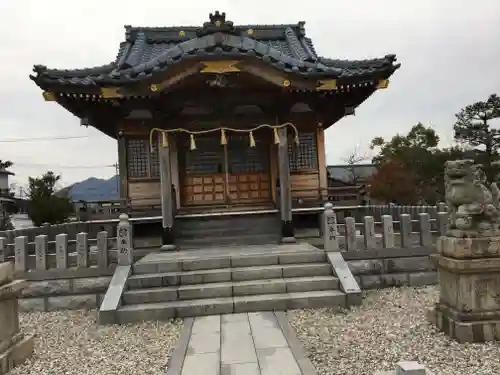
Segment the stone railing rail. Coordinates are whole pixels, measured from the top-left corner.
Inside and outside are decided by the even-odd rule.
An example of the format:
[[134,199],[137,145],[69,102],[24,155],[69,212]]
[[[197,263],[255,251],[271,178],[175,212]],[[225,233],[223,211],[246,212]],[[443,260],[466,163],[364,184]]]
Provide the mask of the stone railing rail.
[[[9,239],[5,237],[0,237],[0,261],[13,261],[16,277],[26,277],[31,280],[30,271],[39,274],[47,274],[47,271],[57,271],[66,270],[80,272],[84,269],[93,269],[92,274],[98,275],[100,270],[106,275],[119,263],[131,263],[132,248],[130,223],[127,215],[121,215],[116,231],[118,237],[110,237],[108,231],[99,231],[92,239],[87,232],[75,233],[75,239],[69,239],[69,233],[57,233],[53,241],[49,240],[49,236],[45,234],[39,234],[35,236],[34,241],[29,241],[28,235],[15,236],[13,243],[9,243]],[[14,246],[14,254],[8,250]]]
[[[412,215],[405,213],[399,215],[398,220],[394,220],[392,215],[386,214],[381,216],[380,222],[375,221],[374,216],[364,216],[361,223],[356,221],[355,217],[350,216],[344,217],[343,223],[338,223],[338,214],[335,207],[327,203],[322,218],[320,232],[323,239],[322,243],[326,251],[337,251],[342,250],[346,251],[369,250],[380,248],[408,248],[417,246],[422,247],[434,247],[434,237],[445,234],[449,215],[445,212],[437,212],[435,219],[431,218],[431,214],[427,212],[418,212],[418,219],[413,219]],[[376,232],[376,226],[382,229]]]

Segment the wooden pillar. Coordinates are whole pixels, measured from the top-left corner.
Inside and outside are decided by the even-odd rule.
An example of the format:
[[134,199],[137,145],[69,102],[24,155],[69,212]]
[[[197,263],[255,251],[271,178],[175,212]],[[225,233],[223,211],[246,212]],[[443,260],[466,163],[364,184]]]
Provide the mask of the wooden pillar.
[[292,205],[291,192],[290,171],[289,164],[288,145],[287,128],[283,127],[278,130],[278,134],[280,142],[278,146],[279,177],[280,181],[280,200],[281,222],[281,233],[283,242],[295,242],[294,233],[294,229],[292,219]]
[[128,182],[127,163],[127,159],[126,140],[123,134],[119,133],[117,138],[118,146],[118,162],[120,189],[120,199],[128,199]]
[[[173,214],[172,180],[170,165],[170,143],[169,141],[165,147],[162,143],[162,137],[161,134],[158,138],[159,144],[158,150],[159,154],[160,182],[162,217],[162,250],[171,250],[175,249],[175,246],[173,230],[173,223],[174,219]],[[166,135],[168,142],[170,137]]]

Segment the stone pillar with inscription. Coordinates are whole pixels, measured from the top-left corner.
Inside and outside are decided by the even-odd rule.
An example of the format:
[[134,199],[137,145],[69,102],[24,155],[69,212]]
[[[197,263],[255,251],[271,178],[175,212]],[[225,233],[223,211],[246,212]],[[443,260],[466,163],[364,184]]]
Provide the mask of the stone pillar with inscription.
[[339,251],[339,244],[337,223],[336,214],[333,209],[333,204],[329,202],[324,205],[323,222],[324,250],[327,252],[332,252]]
[[500,232],[499,228],[500,218],[500,192],[496,184],[487,184],[485,176],[480,167],[470,160],[447,161],[445,168],[446,203],[448,207],[449,221],[444,235],[438,239],[438,254],[432,256],[437,266],[440,291],[439,301],[429,316],[441,331],[460,342],[480,342],[500,340]]
[[132,265],[133,261],[133,243],[132,230],[128,215],[122,213],[119,217],[119,223],[117,229],[117,237],[118,257],[117,261],[120,266]]
[[14,271],[12,263],[8,262],[0,263],[0,375],[6,374],[15,367],[22,363],[33,354],[34,344],[32,335],[26,336],[20,331],[18,311],[18,298],[22,290],[26,286],[26,281],[22,280],[14,280],[13,275]]

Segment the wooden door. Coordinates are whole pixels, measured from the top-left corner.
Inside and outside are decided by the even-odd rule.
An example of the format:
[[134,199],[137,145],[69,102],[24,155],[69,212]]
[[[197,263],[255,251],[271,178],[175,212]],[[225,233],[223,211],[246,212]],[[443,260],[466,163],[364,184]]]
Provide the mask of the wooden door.
[[256,147],[249,147],[249,134],[233,134],[228,137],[227,151],[226,153],[228,178],[227,176],[229,203],[234,204],[268,203],[271,199],[271,191],[269,171],[269,148],[265,137],[261,134],[254,134]]
[[194,150],[190,150],[190,141],[189,137],[183,137],[179,154],[182,159],[180,162],[183,173],[181,194],[183,205],[209,205],[226,204],[227,202],[224,147],[220,145],[220,137],[210,134],[205,136],[199,136],[195,138],[197,148]]

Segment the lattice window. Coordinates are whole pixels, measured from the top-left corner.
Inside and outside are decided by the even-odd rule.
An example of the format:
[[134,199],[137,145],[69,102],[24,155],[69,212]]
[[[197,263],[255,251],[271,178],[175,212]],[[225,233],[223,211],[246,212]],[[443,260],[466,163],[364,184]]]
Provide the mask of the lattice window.
[[183,148],[188,150],[185,154],[185,173],[188,175],[198,175],[223,173],[224,168],[223,157],[223,147],[221,146],[219,137],[202,136],[195,138],[196,146],[196,150],[189,150],[190,140],[187,136],[183,143],[185,147]]
[[245,173],[262,172],[266,171],[268,164],[266,161],[267,152],[266,154],[265,142],[261,138],[254,136],[256,147],[249,147],[249,135],[231,135],[228,140],[228,167],[230,173]]
[[153,153],[150,152],[149,140],[145,139],[136,139],[132,138],[127,140],[127,169],[129,178],[155,178],[159,177],[159,168],[158,147],[157,142],[153,142]]
[[299,132],[299,145],[297,146],[294,141],[293,135],[289,135],[288,144],[289,163],[290,171],[318,170],[317,144],[316,139],[316,135],[314,132],[308,133],[303,133]]

